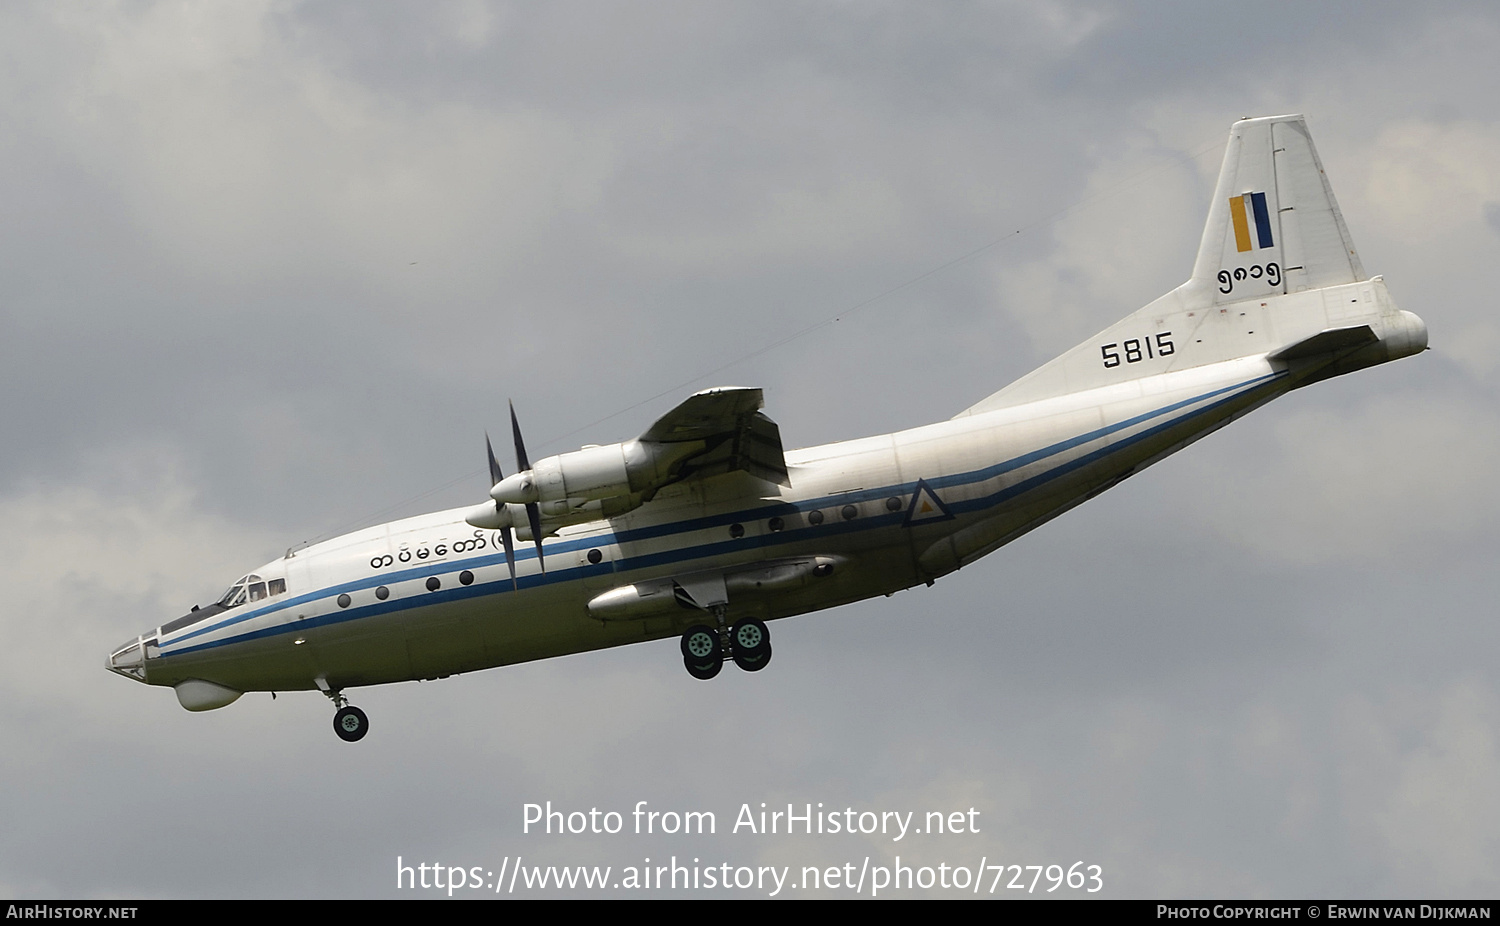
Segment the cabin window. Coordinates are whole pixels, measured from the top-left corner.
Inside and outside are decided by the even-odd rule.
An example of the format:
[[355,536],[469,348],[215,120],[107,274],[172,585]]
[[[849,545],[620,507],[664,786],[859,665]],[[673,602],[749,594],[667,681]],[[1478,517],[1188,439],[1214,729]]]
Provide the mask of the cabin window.
[[271,578],[268,583],[269,594],[273,596],[285,593],[286,589],[286,580],[283,578]]

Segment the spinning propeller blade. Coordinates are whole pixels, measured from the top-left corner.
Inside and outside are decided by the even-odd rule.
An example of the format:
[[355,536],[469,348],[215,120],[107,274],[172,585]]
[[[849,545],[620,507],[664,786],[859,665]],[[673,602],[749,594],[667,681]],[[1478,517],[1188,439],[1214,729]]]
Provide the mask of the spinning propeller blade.
[[[513,589],[518,590],[513,543],[510,526],[502,526],[500,531],[509,572],[513,585]],[[503,479],[503,472],[495,456],[488,434],[486,432],[486,445],[492,487]],[[497,500],[495,504],[497,513],[503,511],[505,506]]]
[[[536,545],[538,561],[542,571],[545,575],[545,564],[542,551],[542,537],[539,507],[536,502],[527,502],[525,506],[529,525]],[[518,470],[524,472],[531,469],[526,452],[514,406],[513,400],[510,404],[510,413]]]
[[487,451],[490,475],[492,482],[492,486],[503,479],[503,472],[494,454],[491,442],[486,431],[486,447]]

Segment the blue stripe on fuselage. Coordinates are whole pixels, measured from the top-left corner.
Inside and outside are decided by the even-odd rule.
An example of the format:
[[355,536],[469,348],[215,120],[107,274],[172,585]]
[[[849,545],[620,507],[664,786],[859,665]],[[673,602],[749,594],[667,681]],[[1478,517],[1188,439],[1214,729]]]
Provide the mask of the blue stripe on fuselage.
[[[458,560],[441,561],[330,586],[220,621],[162,644],[161,659],[311,627],[325,626],[410,608],[501,593],[510,588],[510,577],[427,593],[419,598],[399,598],[360,606],[179,649],[180,644],[192,638],[305,603],[384,585],[505,563],[504,554],[495,553]],[[1230,393],[1235,393],[1189,413],[984,496],[947,503],[954,513],[967,513],[995,506],[1137,442],[1236,399],[1253,388],[1281,378],[1284,372],[1275,372],[1211,391],[974,471],[926,479],[933,490],[982,483],[1003,474],[1189,406]],[[829,536],[882,528],[903,522],[904,510],[839,522],[661,551],[599,564],[516,577],[518,587],[532,587],[572,581],[605,571],[625,571],[699,559],[750,548],[785,545],[812,536]],[[691,532],[776,515],[871,500],[916,491],[915,481],[793,502],[781,502],[733,512],[547,543],[548,555]],[[534,549],[516,549],[516,561],[537,557]]]

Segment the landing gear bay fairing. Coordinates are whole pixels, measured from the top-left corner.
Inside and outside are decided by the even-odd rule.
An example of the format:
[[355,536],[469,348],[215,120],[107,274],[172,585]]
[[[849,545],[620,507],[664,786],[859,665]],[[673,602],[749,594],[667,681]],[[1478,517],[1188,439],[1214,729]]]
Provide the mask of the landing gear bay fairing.
[[143,683],[173,687],[182,706],[195,712],[223,707],[248,691],[322,690],[336,705],[335,730],[346,741],[361,739],[369,720],[343,696],[351,688],[451,674],[677,636],[688,673],[709,680],[730,660],[743,671],[762,671],[772,659],[768,622],[930,583],[998,548],[1149,465],[1294,388],[1424,351],[1428,334],[1421,319],[1396,307],[1381,276],[1366,277],[1302,116],[1248,119],[1234,124],[1192,275],[1188,282],[949,420],[893,434],[787,452],[756,388],[726,387],[695,393],[633,440],[529,461],[511,409],[517,471],[507,476],[490,449],[491,497],[482,504],[389,523],[290,552],[236,581],[222,598],[132,639],[109,654],[108,669]]

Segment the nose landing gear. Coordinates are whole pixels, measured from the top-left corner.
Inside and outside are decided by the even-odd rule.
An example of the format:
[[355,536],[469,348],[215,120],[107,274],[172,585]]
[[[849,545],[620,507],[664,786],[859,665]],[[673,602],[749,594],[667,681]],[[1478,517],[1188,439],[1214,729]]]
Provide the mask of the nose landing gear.
[[336,734],[346,742],[355,742],[363,738],[368,731],[368,720],[366,714],[359,708],[345,705],[336,712],[333,723]]
[[333,721],[333,725],[336,735],[346,742],[356,742],[363,738],[368,731],[369,723],[367,716],[362,710],[349,704],[342,694],[342,689],[333,689],[324,677],[318,677],[315,681],[318,688],[331,699],[337,709]]
[[753,618],[743,618],[725,631],[724,609],[723,605],[712,608],[718,624],[717,628],[702,624],[690,626],[682,637],[681,648],[686,669],[695,678],[706,680],[715,677],[723,667],[726,651],[735,664],[745,671],[758,671],[767,665],[771,657],[770,633],[764,622]]

